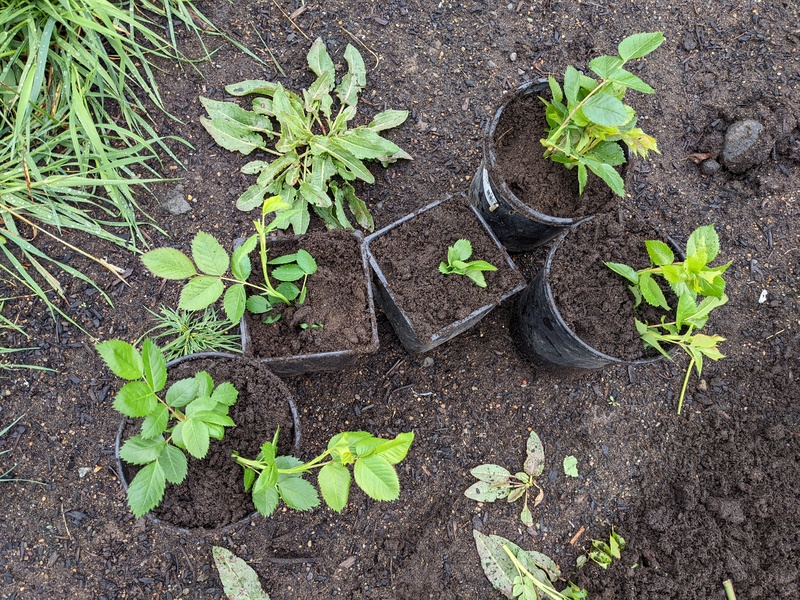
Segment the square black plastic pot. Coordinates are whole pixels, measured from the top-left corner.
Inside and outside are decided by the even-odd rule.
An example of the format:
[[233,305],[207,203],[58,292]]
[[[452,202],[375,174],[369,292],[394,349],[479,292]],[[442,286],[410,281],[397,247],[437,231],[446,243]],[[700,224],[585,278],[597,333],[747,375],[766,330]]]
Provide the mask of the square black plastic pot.
[[[313,372],[338,371],[352,366],[360,356],[376,352],[379,346],[376,317],[370,271],[366,252],[363,245],[364,238],[362,232],[352,231],[353,242],[358,245],[360,262],[352,267],[360,272],[367,300],[370,325],[370,341],[359,347],[333,351],[282,356],[258,358],[260,362],[265,363],[276,375],[292,376]],[[245,317],[242,317],[240,324],[243,352],[244,356],[253,356],[253,349],[251,335]],[[297,240],[303,236],[283,236],[281,240]],[[274,242],[276,238],[268,238],[268,244]],[[313,285],[313,276],[311,276],[309,285]],[[244,240],[237,240],[237,246]]]
[[474,326],[502,301],[521,291],[525,286],[525,279],[478,211],[472,205],[463,209],[472,212],[482,231],[502,255],[503,267],[511,270],[518,276],[517,283],[508,289],[502,291],[497,300],[478,307],[466,317],[448,324],[431,335],[422,335],[407,313],[371,248],[372,244],[389,232],[402,227],[411,220],[451,199],[448,198],[428,205],[367,237],[364,244],[370,264],[376,276],[376,283],[382,307],[395,332],[403,345],[409,352],[417,354],[426,352],[464,332]]

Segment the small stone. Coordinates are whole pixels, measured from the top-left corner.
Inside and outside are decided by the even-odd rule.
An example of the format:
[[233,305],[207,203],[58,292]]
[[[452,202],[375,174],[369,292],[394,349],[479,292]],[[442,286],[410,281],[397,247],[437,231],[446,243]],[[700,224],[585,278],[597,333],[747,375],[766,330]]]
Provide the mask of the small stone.
[[768,160],[774,146],[774,139],[766,130],[764,125],[751,119],[733,123],[726,132],[722,155],[722,161],[728,170],[734,173],[744,173],[749,169]]
[[191,205],[187,201],[184,195],[184,185],[179,184],[167,192],[166,198],[161,206],[171,214],[176,215],[184,214],[192,209]]
[[509,58],[511,62],[515,62],[517,59],[517,53],[515,52],[511,52],[509,56]]
[[691,51],[695,49],[696,49],[697,45],[696,41],[692,38],[687,37],[683,42],[683,46],[686,51]]
[[716,160],[712,159],[707,159],[700,164],[700,171],[705,175],[712,175],[716,173],[720,170],[721,166]]
[[434,365],[435,360],[431,357],[425,357],[422,364],[423,368],[428,368]]
[[705,379],[701,379],[698,383],[697,385],[697,389],[702,392],[704,392],[708,390],[708,385]]
[[78,470],[79,478],[83,478],[93,471],[90,467],[80,467]]

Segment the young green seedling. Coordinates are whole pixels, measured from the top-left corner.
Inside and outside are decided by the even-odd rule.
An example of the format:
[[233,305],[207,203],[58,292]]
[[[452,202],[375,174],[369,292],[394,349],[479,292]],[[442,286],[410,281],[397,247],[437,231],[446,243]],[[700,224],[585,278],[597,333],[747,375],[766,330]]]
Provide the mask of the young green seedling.
[[588,592],[569,582],[564,590],[558,591],[555,586],[561,575],[559,568],[551,558],[540,552],[524,550],[509,540],[497,535],[485,535],[473,529],[473,535],[484,572],[492,585],[507,598],[527,600],[585,600],[588,596]]
[[[295,212],[287,219],[281,221],[281,228],[291,226],[296,234],[305,233],[310,221],[309,206],[331,228],[353,228],[345,211],[345,206],[360,226],[371,231],[375,225],[366,204],[356,196],[352,181],[359,179],[367,183],[374,183],[374,177],[362,161],[377,160],[385,167],[399,159],[411,159],[409,155],[394,143],[381,137],[380,132],[399,126],[406,120],[409,111],[387,110],[379,113],[368,125],[350,128],[349,124],[357,113],[358,96],[366,83],[366,69],[362,58],[356,48],[348,44],[343,55],[349,69],[337,86],[334,64],[320,37],[312,45],[307,57],[308,66],[318,78],[300,96],[284,88],[279,82],[249,80],[227,86],[226,93],[235,96],[253,95],[252,110],[245,110],[235,103],[200,98],[209,116],[200,121],[220,146],[247,155],[256,150],[271,155],[271,160],[254,160],[243,166],[241,172],[258,176],[257,181],[244,192],[237,202],[239,210],[249,211],[258,206],[266,196],[280,195]],[[330,93],[335,92],[339,111],[334,111],[334,100]]]
[[111,340],[96,344],[96,349],[105,363],[114,374],[127,381],[116,395],[113,405],[117,411],[130,418],[143,418],[140,433],[125,441],[119,452],[120,458],[130,464],[142,466],[128,487],[128,505],[137,519],[160,504],[167,483],[181,484],[187,475],[187,460],[185,452],[198,459],[204,458],[208,451],[211,438],[223,440],[226,427],[236,426],[228,414],[229,408],[237,402],[238,392],[230,382],[224,382],[215,387],[211,376],[203,371],[192,377],[176,381],[161,395],[167,380],[166,362],[160,349],[149,338],[144,340],[141,353],[130,344],[121,340]]
[[319,468],[318,479],[319,488],[326,505],[340,513],[348,501],[352,478],[348,467],[352,465],[355,482],[370,498],[380,501],[390,501],[398,498],[400,489],[398,477],[394,466],[405,458],[414,437],[412,432],[399,434],[391,440],[374,437],[365,431],[339,433],[330,440],[326,452],[305,463],[294,457],[277,455],[278,430],[272,440],[262,445],[260,452],[255,459],[247,459],[234,452],[233,458],[244,470],[244,488],[252,492],[253,502],[258,512],[265,516],[271,515],[281,500],[288,506],[297,510],[309,510],[319,505],[319,496],[316,490],[303,476]]
[[[181,291],[178,307],[190,311],[203,310],[218,300],[224,293],[223,308],[230,322],[238,323],[246,309],[253,314],[265,314],[264,323],[275,323],[282,315],[271,312],[282,305],[302,304],[306,299],[308,277],[316,272],[317,264],[314,258],[305,250],[272,259],[268,259],[267,235],[296,213],[278,196],[273,196],[264,201],[260,220],[254,221],[255,233],[230,255],[212,235],[199,231],[192,242],[192,259],[174,248],[161,248],[145,253],[142,258],[145,265],[154,275],[173,280],[189,279]],[[250,255],[258,246],[263,282],[259,286],[248,281],[252,271]],[[281,215],[268,222],[267,215],[280,211]],[[255,292],[248,297],[246,287]],[[225,276],[229,269],[233,277]],[[280,283],[273,285],[272,278]],[[226,291],[225,283],[230,284]]]
[[600,79],[595,79],[579,73],[573,66],[567,67],[562,88],[552,76],[548,79],[553,101],[542,100],[546,107],[547,138],[540,141],[546,149],[544,156],[569,168],[577,167],[579,190],[582,195],[590,171],[597,175],[618,195],[624,197],[624,181],[614,167],[627,162],[619,142],[624,143],[635,155],[646,157],[650,150],[658,152],[656,140],[637,127],[636,111],[622,102],[627,89],[649,94],[654,92],[653,88],[623,67],[628,61],[646,56],[659,47],[665,38],[660,32],[635,34],[622,40],[618,46],[619,56],[600,56],[589,62],[589,67]]
[[533,503],[534,508],[540,504],[545,496],[543,490],[534,479],[542,474],[544,467],[544,452],[542,444],[536,432],[531,432],[526,443],[527,458],[524,463],[523,471],[512,474],[506,469],[498,465],[490,464],[479,465],[471,470],[471,474],[479,480],[465,491],[465,495],[471,499],[482,502],[492,502],[496,500],[505,498],[510,503],[524,496],[524,506],[520,516],[522,523],[528,527],[533,525],[532,515],[528,505],[528,499],[531,488],[535,487],[538,491]]
[[472,246],[470,241],[466,239],[459,239],[454,245],[448,247],[447,262],[441,262],[439,266],[439,271],[444,274],[457,274],[464,275],[471,279],[474,283],[480,287],[485,288],[487,285],[482,271],[496,271],[498,268],[483,260],[475,260],[466,262],[471,256],[473,251]]
[[645,243],[652,266],[638,271],[626,265],[607,261],[605,265],[631,283],[629,287],[635,299],[635,306],[639,306],[643,300],[651,305],[672,311],[654,276],[661,277],[678,298],[674,320],[668,322],[664,317],[660,323],[650,324],[635,319],[636,326],[646,347],[655,349],[671,360],[670,356],[663,346],[668,345],[678,346],[688,354],[690,359],[679,398],[677,413],[681,412],[689,377],[694,366],[701,376],[704,356],[716,361],[724,357],[716,346],[726,339],[720,336],[697,333],[706,323],[711,312],[728,301],[722,276],[732,263],[714,267],[708,267],[719,253],[719,239],[713,225],[698,227],[687,240],[686,259],[681,262],[675,262],[675,255],[669,246],[661,241],[649,240]]
[[612,528],[608,543],[601,540],[592,539],[592,548],[587,555],[583,555],[578,558],[577,565],[579,569],[586,564],[588,558],[597,564],[602,568],[606,569],[612,564],[614,560],[620,560],[621,556],[621,551],[627,547],[627,542]]

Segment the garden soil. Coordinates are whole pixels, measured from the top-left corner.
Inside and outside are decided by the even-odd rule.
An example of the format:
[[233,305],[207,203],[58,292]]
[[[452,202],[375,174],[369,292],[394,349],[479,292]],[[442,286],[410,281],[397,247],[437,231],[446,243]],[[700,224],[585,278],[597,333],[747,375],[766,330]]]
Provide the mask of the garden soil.
[[[709,330],[725,337],[723,361],[706,363],[701,377],[692,377],[682,415],[675,412],[686,357],[635,368],[618,367],[568,377],[522,360],[511,341],[512,298],[469,331],[421,357],[406,354],[383,316],[379,317],[380,350],[341,372],[284,378],[298,404],[304,435],[301,457],[312,458],[341,430],[365,430],[383,437],[414,430],[415,442],[399,470],[401,493],[397,503],[376,503],[355,488],[341,515],[323,507],[304,514],[281,508],[270,519],[253,518],[226,532],[177,530],[131,516],[115,469],[114,440],[119,419],[111,404],[120,383],[101,365],[91,338],[137,340],[149,327],[148,309],[176,303],[181,284],[152,278],[136,257],[72,234],[68,240],[127,269],[125,284],[62,249],[50,247],[72,266],[87,268],[115,303],[112,309],[86,284],[65,278],[63,307],[90,335],[45,312],[2,281],[6,315],[25,327],[31,338],[5,333],[3,346],[37,348],[11,357],[58,371],[3,371],[0,424],[22,419],[0,440],[0,473],[16,463],[15,476],[29,481],[0,484],[0,597],[5,599],[220,598],[224,594],[211,557],[212,545],[225,546],[252,565],[272,599],[485,599],[498,597],[480,570],[471,530],[505,536],[525,548],[547,553],[595,599],[724,599],[722,582],[731,579],[738,599],[795,598],[799,595],[800,463],[800,253],[799,204],[800,15],[795,0],[700,0],[460,2],[338,0],[264,1],[197,3],[220,26],[264,59],[260,64],[213,38],[206,42],[218,50],[210,62],[179,66],[164,63],[158,75],[166,107],[181,123],[154,113],[159,133],[186,137],[194,147],[174,146],[186,169],[165,158],[164,173],[183,180],[156,185],[140,200],[169,238],[147,229],[152,243],[186,250],[200,228],[223,240],[250,234],[254,215],[237,212],[234,201],[253,181],[238,170],[249,158],[220,149],[202,129],[199,96],[226,100],[225,85],[245,79],[275,79],[298,91],[312,82],[304,60],[313,38],[322,36],[339,68],[347,42],[360,48],[367,66],[367,84],[356,120],[364,124],[384,108],[409,109],[409,121],[386,134],[415,158],[374,170],[376,184],[356,186],[380,228],[445,195],[465,193],[481,159],[483,128],[516,85],[613,52],[619,39],[637,31],[663,31],[667,41],[654,54],[630,66],[657,90],[650,96],[629,94],[643,128],[658,139],[661,154],[630,165],[621,216],[642,219],[682,244],[697,225],[715,223],[721,239],[720,259],[733,261],[727,274],[729,302],[712,316]],[[464,497],[472,467],[489,462],[519,470],[529,430],[537,430],[545,448],[544,501],[533,511],[534,527],[522,526],[519,503],[480,504]],[[764,123],[776,143],[761,150],[762,163],[737,176],[707,159],[719,157],[727,127],[747,117]],[[573,567],[594,539],[607,538],[613,525],[630,546],[609,570]],[[169,215],[159,203],[181,189],[193,210],[181,216]],[[529,280],[542,268],[545,249],[515,258]],[[566,477],[561,462],[569,455],[577,457],[578,478]],[[198,42],[188,33],[180,40],[188,56],[198,57]]]

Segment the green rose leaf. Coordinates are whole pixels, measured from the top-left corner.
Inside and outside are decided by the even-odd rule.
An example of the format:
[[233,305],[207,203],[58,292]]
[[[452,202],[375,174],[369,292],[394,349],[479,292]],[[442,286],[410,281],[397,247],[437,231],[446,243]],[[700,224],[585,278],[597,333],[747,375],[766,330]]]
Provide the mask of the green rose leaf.
[[648,254],[654,265],[661,266],[668,265],[674,262],[675,257],[674,254],[666,243],[656,240],[647,240],[645,243]]
[[166,362],[163,353],[151,339],[147,337],[142,344],[143,374],[146,381],[154,392],[162,390],[165,385],[167,378]]
[[269,487],[258,493],[253,492],[252,497],[254,505],[260,514],[266,517],[270,516],[274,512],[278,505],[280,497],[276,487]]
[[208,451],[210,444],[210,438],[207,426],[200,419],[194,418],[189,418],[184,421],[181,433],[183,443],[189,453],[196,458],[201,459],[205,457]]
[[186,457],[182,451],[174,446],[170,445],[166,445],[163,452],[158,458],[158,463],[164,473],[166,480],[173,484],[179,484],[183,482],[187,474],[188,466]]
[[128,489],[128,504],[135,517],[139,518],[157,506],[162,500],[166,485],[166,478],[163,469],[157,462],[153,462],[140,470],[133,479]]
[[330,508],[337,512],[341,512],[347,503],[351,484],[351,475],[348,469],[342,465],[334,462],[324,466],[319,472],[318,477],[319,488],[325,501]]
[[177,249],[169,248],[160,248],[147,252],[142,257],[142,261],[151,273],[156,276],[171,280],[180,280],[189,278],[196,274],[196,270],[194,265],[188,257]]
[[94,345],[97,350],[104,362],[115,375],[125,380],[132,381],[142,378],[144,375],[144,370],[142,358],[138,351],[130,344],[121,340],[111,340]]
[[211,276],[198,276],[189,281],[184,287],[180,295],[178,307],[184,310],[191,311],[203,310],[215,302],[223,294],[224,288],[224,284],[218,278]]
[[116,395],[113,405],[114,409],[126,416],[131,418],[144,417],[153,412],[158,404],[158,400],[148,384],[142,381],[134,381],[125,384]]
[[233,323],[238,323],[244,313],[247,299],[245,289],[243,284],[234,284],[226,290],[223,301],[223,308],[228,319]]
[[237,401],[239,392],[233,384],[229,382],[221,382],[214,390],[211,397],[215,402],[228,406],[234,405]]
[[159,403],[156,407],[143,421],[141,427],[141,437],[151,439],[162,434],[167,428],[169,421],[169,412],[168,407],[163,404]]
[[592,121],[602,126],[609,127],[618,127],[623,125],[629,121],[629,114],[624,105],[620,100],[609,94],[603,93],[598,93],[586,99],[582,109],[584,115]]
[[283,500],[289,507],[297,510],[306,511],[311,509],[319,505],[319,497],[313,486],[307,481],[299,477],[291,477],[282,480],[277,483],[277,490]]
[[657,49],[663,42],[665,38],[661,32],[653,32],[651,33],[640,33],[632,35],[622,40],[618,46],[618,51],[621,58],[625,61],[643,57]]
[[376,500],[383,501],[396,500],[399,496],[399,480],[396,472],[392,465],[383,457],[375,455],[360,457],[354,464],[354,474],[357,485],[370,497]]
[[199,384],[196,378],[192,377],[179,380],[170,386],[165,397],[167,404],[174,408],[184,407],[197,397],[199,393]]
[[228,253],[214,237],[204,232],[200,231],[195,236],[192,242],[192,255],[197,266],[200,271],[208,275],[221,276],[225,274],[229,267],[229,260]]
[[155,439],[147,439],[139,435],[130,438],[120,447],[119,454],[120,458],[129,464],[138,465],[143,465],[148,464],[158,459],[164,451],[166,447],[166,441],[160,436]]

